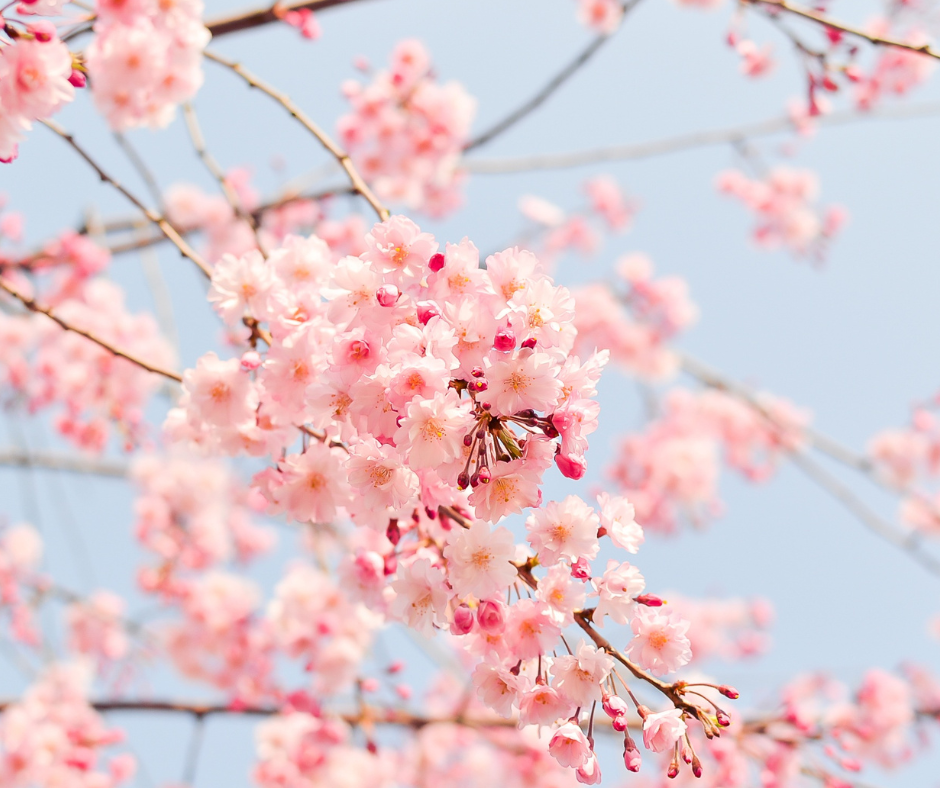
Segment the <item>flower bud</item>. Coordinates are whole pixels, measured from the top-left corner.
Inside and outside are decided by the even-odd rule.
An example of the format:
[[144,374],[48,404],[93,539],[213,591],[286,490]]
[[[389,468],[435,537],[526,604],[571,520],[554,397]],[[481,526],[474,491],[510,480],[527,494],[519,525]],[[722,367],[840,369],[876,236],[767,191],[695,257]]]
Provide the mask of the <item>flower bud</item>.
[[731,725],[731,719],[729,715],[722,710],[718,709],[716,711],[716,719],[719,726],[723,727],[727,727]]
[[401,532],[397,520],[391,519],[387,527],[386,533],[386,537],[393,546],[397,546],[401,538]]
[[385,576],[389,576],[393,574],[397,571],[398,560],[396,555],[392,553],[385,556],[384,559],[384,572]]
[[579,557],[571,566],[571,576],[580,580],[589,580],[591,577],[590,570],[590,566],[586,560],[583,557]]
[[474,617],[472,611],[467,604],[460,604],[454,611],[454,618],[450,628],[451,633],[455,635],[464,635],[468,633],[473,629],[474,623]]
[[445,266],[445,255],[441,253],[435,253],[430,259],[428,265],[431,271],[436,272],[440,271]]
[[86,76],[82,71],[73,68],[68,80],[71,85],[76,88],[84,88],[88,82]]
[[486,632],[493,634],[497,634],[501,632],[505,629],[506,618],[505,605],[498,600],[484,600],[480,604],[477,610],[477,620],[481,628]]
[[528,338],[521,344],[522,348],[530,349],[534,349],[537,344],[537,340],[533,337]]
[[652,594],[641,594],[634,599],[639,604],[651,607],[659,607],[663,605],[663,600],[657,596]]
[[417,305],[417,316],[420,323],[425,325],[433,318],[440,315],[440,311],[434,303],[430,302],[424,302]]
[[628,735],[625,739],[624,752],[624,761],[626,768],[630,771],[635,773],[640,770],[642,761],[641,755],[634,742]]
[[626,732],[629,726],[629,722],[626,716],[620,716],[612,718],[611,725],[614,730],[618,732]]
[[241,368],[246,371],[253,371],[262,365],[262,359],[260,355],[257,351],[250,350],[245,352],[240,359]]
[[581,479],[585,474],[587,465],[586,460],[582,457],[566,455],[560,453],[555,455],[555,462],[564,477],[576,480]]
[[494,349],[503,352],[508,352],[514,349],[516,345],[516,341],[514,333],[510,327],[500,329],[496,334],[494,341]]
[[701,762],[697,755],[694,755],[692,761],[692,769],[693,775],[697,778],[701,778],[703,773]]
[[468,473],[464,471],[459,474],[457,478],[457,485],[459,490],[465,490],[470,484],[470,477]]
[[620,717],[626,714],[628,710],[628,706],[625,700],[618,695],[608,695],[603,698],[602,703],[603,708],[606,714],[613,719]]
[[488,467],[483,467],[478,471],[478,476],[480,483],[486,484],[490,482],[492,477],[490,471]]
[[481,378],[485,376],[485,371],[482,367],[476,366],[471,370],[471,375],[475,378]]
[[42,43],[48,42],[54,39],[57,35],[55,26],[47,20],[39,20],[28,25],[28,31],[34,36],[36,40]]
[[484,378],[475,378],[468,383],[468,388],[471,392],[480,393],[488,389],[488,381]]
[[718,687],[718,691],[724,696],[730,699],[735,700],[740,697],[740,693],[734,688],[730,686],[726,685],[722,685]]
[[383,307],[391,307],[396,304],[400,296],[400,290],[394,285],[386,284],[379,287],[376,292],[376,298],[379,304]]

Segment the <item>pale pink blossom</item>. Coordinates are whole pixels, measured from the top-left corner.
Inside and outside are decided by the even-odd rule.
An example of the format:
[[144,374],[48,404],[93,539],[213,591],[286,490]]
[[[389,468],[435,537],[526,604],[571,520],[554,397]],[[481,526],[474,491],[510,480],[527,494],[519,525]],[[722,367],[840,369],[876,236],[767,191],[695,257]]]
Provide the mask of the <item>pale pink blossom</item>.
[[662,676],[675,671],[689,663],[692,657],[690,642],[686,634],[689,628],[689,622],[680,619],[672,614],[665,614],[649,607],[637,606],[633,613],[631,624],[634,636],[627,649],[628,655],[641,666],[657,676]]

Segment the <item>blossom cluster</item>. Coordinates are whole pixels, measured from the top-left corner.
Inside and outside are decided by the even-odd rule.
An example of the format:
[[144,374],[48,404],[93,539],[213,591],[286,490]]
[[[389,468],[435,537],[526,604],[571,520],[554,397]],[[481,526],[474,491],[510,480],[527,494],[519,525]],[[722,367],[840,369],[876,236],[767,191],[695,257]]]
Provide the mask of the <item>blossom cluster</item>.
[[74,98],[75,86],[84,86],[84,78],[75,68],[73,57],[67,45],[60,40],[54,25],[44,19],[28,23],[20,20],[5,19],[7,36],[14,32],[15,36],[7,41],[0,34],[0,162],[8,163],[17,157],[19,144],[31,128],[34,121],[48,119]]
[[142,126],[165,128],[175,116],[176,107],[194,96],[203,83],[202,52],[211,37],[202,21],[203,3],[199,0],[172,0],[168,2],[153,0],[98,0],[96,6],[95,37],[86,50],[85,58],[88,72],[91,77],[95,104],[116,131]]
[[343,91],[353,110],[338,121],[339,136],[360,171],[382,199],[438,216],[451,212],[462,203],[461,187],[466,175],[460,165],[461,152],[468,139],[477,103],[457,81],[439,84],[435,79],[429,54],[423,44],[415,39],[399,42],[392,53],[389,69],[376,72],[367,86],[351,79],[344,84]]
[[638,518],[647,527],[673,533],[682,514],[696,525],[702,525],[722,511],[717,487],[722,453],[727,464],[753,481],[763,481],[773,474],[781,456],[798,449],[803,443],[802,431],[809,418],[787,401],[764,395],[759,398],[761,410],[733,396],[714,390],[694,393],[684,389],[674,389],[664,398],[660,415],[642,432],[623,438],[616,460],[607,473],[636,507]]
[[821,212],[815,205],[819,190],[818,179],[812,171],[779,166],[772,169],[765,178],[751,179],[737,169],[723,172],[715,179],[719,192],[738,199],[755,215],[756,225],[751,236],[757,246],[767,249],[785,248],[796,256],[820,260],[824,255],[827,242],[837,234],[847,220],[847,211],[840,205],[831,205]]

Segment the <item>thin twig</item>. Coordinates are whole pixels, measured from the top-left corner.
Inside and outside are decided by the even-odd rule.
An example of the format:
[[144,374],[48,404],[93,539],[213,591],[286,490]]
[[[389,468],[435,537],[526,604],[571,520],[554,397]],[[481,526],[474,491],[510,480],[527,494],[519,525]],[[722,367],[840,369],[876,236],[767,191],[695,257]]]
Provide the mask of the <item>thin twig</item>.
[[101,181],[109,184],[119,192],[140,210],[146,216],[148,220],[159,228],[163,235],[175,245],[183,255],[193,261],[207,277],[211,278],[211,268],[196,251],[192,249],[170,222],[143,204],[140,200],[104,171],[98,163],[79,145],[71,134],[54,122],[47,120],[38,121],[64,140],[95,170]]
[[[754,138],[767,136],[794,129],[794,120],[788,115],[763,121],[720,129],[696,132],[640,143],[634,143],[559,154],[541,154],[532,156],[488,159],[466,159],[461,166],[472,174],[502,174],[571,168],[612,161],[633,160],[674,153],[696,148],[727,144]],[[940,102],[925,103],[865,111],[846,110],[816,117],[813,121],[822,126],[841,126],[858,121],[917,118],[940,114]]]
[[31,468],[121,478],[127,475],[128,469],[125,463],[80,455],[49,451],[29,451],[16,448],[0,449],[0,466],[23,468]]
[[818,11],[791,3],[787,0],[743,0],[745,4],[766,6],[765,7],[787,12],[791,14],[823,25],[828,28],[842,32],[852,36],[866,40],[875,45],[893,47],[918,53],[940,60],[940,50],[935,49],[928,44],[917,45],[867,32],[861,29],[835,20]]
[[151,195],[156,206],[163,212],[163,196],[155,177],[140,154],[123,133],[113,132],[114,137],[140,176]]
[[183,106],[183,112],[186,126],[195,151],[206,168],[218,183],[222,192],[237,218],[247,224],[254,234],[256,244],[262,255],[266,258],[267,254],[259,234],[259,226],[257,221],[251,213],[247,213],[243,207],[239,196],[229,182],[225,173],[207,148],[204,136],[194,109],[190,102],[186,102]]
[[352,186],[370,205],[383,222],[390,216],[388,209],[382,204],[356,169],[347,153],[340,147],[286,95],[261,80],[237,62],[228,59],[206,50],[205,57],[231,70],[243,79],[250,87],[258,89],[279,103],[293,117],[306,128],[337,161],[346,172]]
[[625,18],[641,0],[630,0],[623,4],[623,16],[620,23],[612,33],[603,33],[597,36],[534,95],[524,103],[488,129],[469,141],[464,148],[465,153],[488,143],[515,125],[537,109],[594,57],[594,56],[621,27]]
[[932,574],[940,576],[940,561],[923,550],[915,531],[901,532],[874,512],[844,484],[804,452],[796,451],[789,455],[790,461],[827,491],[849,510],[852,514],[877,535],[906,552]]
[[0,278],[0,290],[4,291],[19,301],[29,310],[46,316],[65,330],[78,334],[96,344],[113,355],[124,359],[150,372],[181,383],[183,378],[179,373],[165,369],[139,358],[132,354],[120,349],[91,333],[69,323],[57,315],[48,307],[39,304],[34,300],[22,293],[9,283]]
[[184,765],[180,784],[192,788],[195,784],[195,778],[198,765],[198,761],[205,732],[205,724],[206,720],[205,715],[196,714],[193,723],[193,727]]

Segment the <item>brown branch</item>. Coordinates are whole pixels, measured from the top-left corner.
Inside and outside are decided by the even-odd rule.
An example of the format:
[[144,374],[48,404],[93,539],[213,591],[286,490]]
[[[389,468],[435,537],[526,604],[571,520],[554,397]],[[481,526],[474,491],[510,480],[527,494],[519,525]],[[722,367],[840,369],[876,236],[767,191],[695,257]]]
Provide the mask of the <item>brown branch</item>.
[[358,0],[301,0],[301,2],[285,4],[276,3],[269,7],[256,9],[216,18],[206,21],[205,25],[214,38],[280,21],[287,12],[307,9],[317,12],[331,8],[350,4]]
[[382,204],[356,169],[347,153],[340,147],[286,95],[261,80],[238,63],[206,50],[205,57],[231,70],[243,79],[250,87],[258,89],[279,103],[293,117],[310,132],[331,155],[335,158],[346,173],[352,186],[370,205],[383,222],[390,216],[388,209]]
[[602,33],[596,37],[533,96],[519,107],[485,131],[481,133],[467,143],[464,148],[465,152],[473,150],[488,143],[515,125],[537,109],[594,57],[594,56],[621,27],[624,19],[641,0],[629,0],[623,4],[623,16],[616,30],[610,33]]
[[174,371],[163,369],[116,347],[89,332],[72,325],[53,313],[52,309],[41,305],[31,298],[22,293],[9,283],[0,278],[0,290],[4,291],[19,301],[30,311],[44,315],[57,324],[63,329],[77,334],[96,344],[113,355],[124,359],[152,373],[157,374],[180,383],[182,382],[182,376]]
[[787,0],[741,0],[747,4],[764,6],[768,8],[775,9],[821,24],[826,27],[867,41],[875,45],[893,47],[922,54],[935,59],[940,59],[940,50],[935,49],[929,44],[916,45],[895,39],[869,33],[859,28],[851,26],[833,19],[818,11],[793,4]]
[[73,136],[56,123],[48,120],[40,120],[40,122],[64,140],[94,169],[101,181],[109,184],[119,192],[140,210],[148,220],[159,228],[163,235],[175,245],[183,255],[193,261],[207,277],[211,278],[211,268],[196,251],[192,249],[170,222],[147,207],[135,196],[103,170],[99,164],[77,143]]

